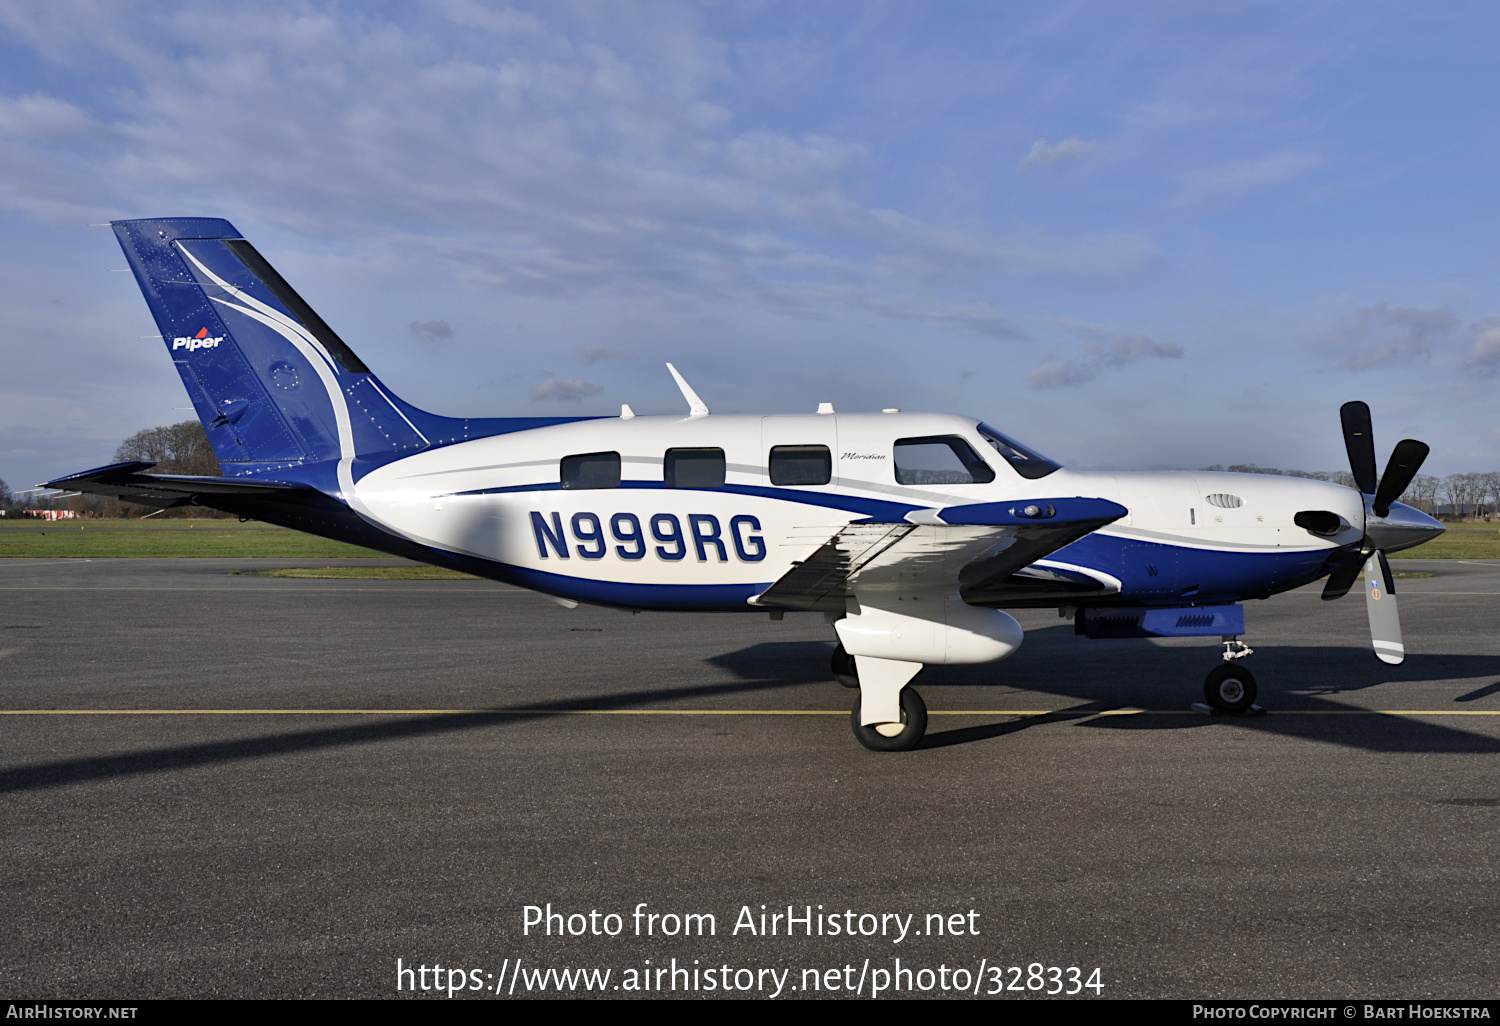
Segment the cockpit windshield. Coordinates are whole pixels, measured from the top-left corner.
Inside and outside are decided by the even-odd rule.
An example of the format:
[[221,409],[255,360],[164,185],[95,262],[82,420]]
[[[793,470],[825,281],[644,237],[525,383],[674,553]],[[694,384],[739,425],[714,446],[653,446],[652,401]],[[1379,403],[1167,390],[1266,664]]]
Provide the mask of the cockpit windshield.
[[1059,464],[1023,446],[986,424],[980,423],[977,429],[981,437],[1007,460],[1010,465],[1023,477],[1034,480],[1044,477],[1061,468]]

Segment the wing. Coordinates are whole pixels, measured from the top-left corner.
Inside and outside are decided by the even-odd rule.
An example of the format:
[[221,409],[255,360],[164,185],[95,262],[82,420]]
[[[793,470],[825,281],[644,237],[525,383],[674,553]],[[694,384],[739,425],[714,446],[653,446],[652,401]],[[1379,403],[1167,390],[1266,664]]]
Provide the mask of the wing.
[[194,503],[218,508],[220,500],[250,499],[255,500],[305,498],[322,495],[314,489],[287,483],[259,481],[251,482],[234,478],[141,474],[155,463],[132,461],[86,471],[47,482],[44,487],[112,496],[125,501],[164,509]]
[[1060,548],[1127,514],[1125,507],[1103,499],[1059,498],[969,505],[913,512],[904,523],[858,521],[847,525],[753,600],[754,604],[773,608],[843,612],[850,594],[894,590],[956,590],[970,604],[985,605],[1011,601],[1021,595],[1046,597],[1049,601],[1065,595],[1102,592],[1105,583],[1065,568],[1035,568],[1032,564]]

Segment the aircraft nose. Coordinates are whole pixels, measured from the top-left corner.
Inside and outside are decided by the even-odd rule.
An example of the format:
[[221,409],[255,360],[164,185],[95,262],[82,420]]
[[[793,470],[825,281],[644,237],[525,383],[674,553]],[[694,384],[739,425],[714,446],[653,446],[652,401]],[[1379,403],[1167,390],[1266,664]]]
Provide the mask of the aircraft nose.
[[1399,502],[1393,502],[1386,517],[1367,515],[1366,534],[1372,547],[1391,552],[1411,548],[1433,539],[1446,530],[1441,522],[1417,509]]

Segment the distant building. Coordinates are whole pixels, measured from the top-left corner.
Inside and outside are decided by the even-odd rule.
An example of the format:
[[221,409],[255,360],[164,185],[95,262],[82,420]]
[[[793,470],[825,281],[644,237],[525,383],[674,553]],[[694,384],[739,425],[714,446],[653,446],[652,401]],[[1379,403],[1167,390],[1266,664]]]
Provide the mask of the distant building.
[[1440,504],[1435,506],[1433,515],[1440,518],[1445,517],[1457,519],[1489,516],[1493,511],[1489,504],[1477,504],[1461,503],[1459,504]]
[[74,519],[79,517],[79,513],[75,510],[26,510],[25,512],[30,516],[48,520],[69,519]]

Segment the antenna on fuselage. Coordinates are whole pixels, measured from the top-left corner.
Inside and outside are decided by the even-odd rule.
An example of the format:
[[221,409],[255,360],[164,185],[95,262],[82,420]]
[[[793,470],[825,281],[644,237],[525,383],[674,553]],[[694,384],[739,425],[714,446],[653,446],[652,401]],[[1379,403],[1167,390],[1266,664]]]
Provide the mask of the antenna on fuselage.
[[710,412],[707,406],[672,364],[668,362],[666,366],[690,406],[690,418],[707,416]]

